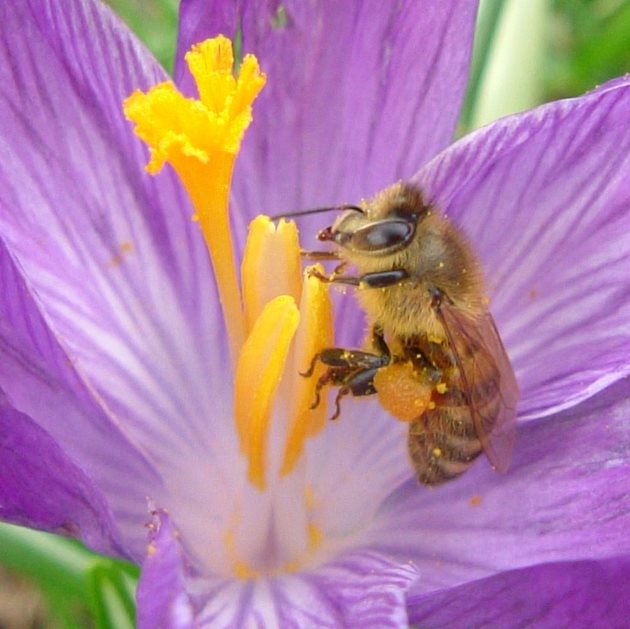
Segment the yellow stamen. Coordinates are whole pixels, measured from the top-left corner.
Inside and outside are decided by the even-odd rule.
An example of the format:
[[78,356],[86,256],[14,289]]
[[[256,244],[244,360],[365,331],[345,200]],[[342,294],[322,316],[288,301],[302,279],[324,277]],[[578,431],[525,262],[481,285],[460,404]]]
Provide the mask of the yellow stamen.
[[270,419],[275,392],[282,376],[290,344],[298,325],[300,316],[293,299],[288,296],[279,296],[267,304],[256,321],[249,336],[242,349],[237,366],[235,384],[235,416],[242,449],[249,462],[248,479],[262,491],[266,486],[267,441],[270,425]]
[[[174,169],[188,192],[211,258],[236,369],[235,384],[235,419],[242,450],[248,461],[248,478],[258,489],[265,489],[267,481],[267,444],[274,397],[281,377],[286,370],[287,389],[293,389],[293,404],[289,411],[289,427],[281,469],[281,474],[288,474],[295,466],[303,451],[306,438],[319,432],[325,426],[326,408],[324,397],[316,410],[309,409],[315,397],[315,386],[323,368],[320,364],[311,378],[301,378],[296,372],[307,370],[314,355],[324,347],[332,344],[332,313],[326,287],[317,278],[308,277],[303,288],[297,231],[293,223],[282,221],[276,226],[265,216],[252,222],[241,271],[243,295],[239,290],[228,212],[228,205],[233,167],[244,133],[252,119],[252,104],[266,81],[254,56],[244,56],[237,77],[233,75],[234,60],[231,41],[222,36],[195,45],[185,57],[197,86],[199,99],[185,98],[171,82],[160,83],[147,93],[135,92],[123,103],[126,116],[135,123],[135,133],[148,144],[150,155],[147,170],[154,175],[168,162]],[[292,359],[286,367],[289,348],[300,319],[297,301],[303,314]]]
[[233,55],[231,41],[222,36],[197,44],[186,56],[189,68],[195,79],[201,100],[185,98],[172,83],[163,83],[154,87],[147,94],[137,91],[124,102],[125,115],[136,124],[135,132],[150,147],[150,159],[147,170],[154,175],[167,161],[172,165],[189,193],[212,260],[233,354],[237,355],[245,337],[245,332],[228,216],[228,201],[234,161],[244,134],[252,119],[251,104],[265,84],[265,76],[260,72],[256,58],[250,55],[245,57],[237,77],[232,76]]
[[266,216],[257,216],[250,225],[241,270],[241,277],[246,326],[249,331],[267,302],[281,294],[292,296],[297,303],[300,299],[302,280],[302,275],[297,228],[294,223],[281,220],[277,226]]
[[[313,358],[322,348],[332,345],[333,331],[332,310],[327,285],[311,275],[307,269],[303,289],[300,310],[302,318],[296,337],[295,348],[295,362],[300,372],[307,372]],[[293,396],[293,404],[289,417],[291,418],[280,475],[286,475],[293,470],[303,451],[306,438],[316,434],[325,427],[327,412],[325,396],[321,396],[320,404],[314,409],[310,409],[316,396],[315,389],[319,376],[323,373],[324,367],[318,363],[311,377],[298,379]],[[319,267],[318,271],[323,272],[323,268]]]

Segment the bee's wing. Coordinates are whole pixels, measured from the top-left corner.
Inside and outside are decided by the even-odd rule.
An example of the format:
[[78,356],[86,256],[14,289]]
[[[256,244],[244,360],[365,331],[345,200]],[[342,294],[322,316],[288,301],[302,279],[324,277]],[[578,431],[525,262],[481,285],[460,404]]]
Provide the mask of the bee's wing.
[[[510,463],[515,434],[516,408],[519,397],[519,391],[512,367],[491,314],[487,312],[480,317],[473,319],[451,305],[443,302],[437,310],[439,316],[461,377],[464,394],[470,407],[477,435],[488,458],[493,466],[500,471],[506,471]],[[485,401],[481,394],[489,386],[496,386],[499,390],[498,407],[487,408],[487,393]]]

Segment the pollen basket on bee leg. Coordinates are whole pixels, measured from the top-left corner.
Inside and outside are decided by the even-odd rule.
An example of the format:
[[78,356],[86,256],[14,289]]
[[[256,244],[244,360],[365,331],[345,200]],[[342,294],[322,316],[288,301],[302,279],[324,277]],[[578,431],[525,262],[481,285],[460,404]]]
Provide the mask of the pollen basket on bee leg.
[[414,420],[430,408],[433,388],[430,383],[422,381],[417,375],[411,362],[393,363],[378,370],[374,378],[374,382],[380,404],[392,415],[399,420],[407,422]]

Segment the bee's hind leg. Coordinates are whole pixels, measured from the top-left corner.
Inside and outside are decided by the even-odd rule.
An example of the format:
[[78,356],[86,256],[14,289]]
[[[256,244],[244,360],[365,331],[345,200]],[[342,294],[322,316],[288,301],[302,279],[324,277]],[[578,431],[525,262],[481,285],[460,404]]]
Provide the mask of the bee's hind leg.
[[334,401],[335,407],[335,411],[329,419],[331,420],[335,420],[339,417],[341,409],[340,408],[340,402],[342,398],[347,395],[351,392],[350,388],[347,386],[342,386],[338,391]]
[[311,377],[313,374],[316,365],[318,360],[320,360],[321,355],[320,353],[316,353],[313,357],[309,366],[307,370],[303,372],[297,372],[303,377]]
[[315,398],[310,407],[311,411],[318,407],[321,400],[321,390],[328,385],[335,386],[340,384],[340,378],[343,383],[343,377],[339,372],[338,368],[329,367],[325,373],[321,375],[317,381],[315,389]]
[[[309,377],[313,375],[318,360],[329,368],[319,377],[315,389],[315,400],[311,406],[312,410],[319,405],[321,398],[321,390],[327,385],[339,387],[335,400],[335,411],[330,419],[334,420],[340,416],[340,402],[343,397],[350,394],[356,397],[371,395],[377,392],[374,386],[374,377],[378,370],[390,362],[390,354],[385,344],[386,351],[379,353],[374,353],[337,347],[326,348],[314,356],[308,370],[300,373],[305,377]],[[379,350],[383,349],[378,341]]]
[[340,388],[335,398],[335,412],[329,419],[334,420],[340,416],[340,402],[343,397],[350,394],[354,397],[361,397],[375,394],[376,390],[374,383],[374,377],[381,365],[377,367],[366,368],[356,371],[347,378],[344,384]]

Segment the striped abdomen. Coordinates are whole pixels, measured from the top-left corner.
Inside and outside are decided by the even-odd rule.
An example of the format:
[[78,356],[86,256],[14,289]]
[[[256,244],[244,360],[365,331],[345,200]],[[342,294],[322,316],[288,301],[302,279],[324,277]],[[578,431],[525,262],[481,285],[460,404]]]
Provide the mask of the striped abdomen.
[[455,478],[465,472],[483,450],[478,430],[480,425],[487,435],[492,430],[501,408],[501,402],[499,382],[500,376],[496,365],[474,342],[463,348],[458,348],[459,366],[455,360],[453,354],[441,345],[431,344],[430,356],[423,347],[423,355],[429,358],[432,364],[442,372],[442,380],[447,389],[442,395],[436,390],[432,397],[435,407],[425,412],[410,423],[408,437],[408,449],[418,480],[426,485],[436,485]]

